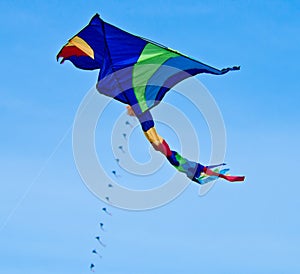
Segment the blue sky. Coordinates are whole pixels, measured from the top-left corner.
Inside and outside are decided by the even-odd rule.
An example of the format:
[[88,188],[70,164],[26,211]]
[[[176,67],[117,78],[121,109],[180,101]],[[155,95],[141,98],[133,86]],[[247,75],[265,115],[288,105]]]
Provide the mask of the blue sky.
[[[0,2],[1,44],[1,81],[0,120],[2,125],[0,151],[1,174],[0,209],[0,270],[4,273],[88,273],[90,262],[96,263],[95,273],[120,274],[181,273],[296,273],[300,271],[298,259],[300,251],[299,186],[298,180],[300,127],[299,122],[299,53],[300,5],[298,1],[82,1],[4,1]],[[73,158],[71,128],[78,107],[85,94],[95,83],[98,73],[78,70],[70,64],[59,65],[54,58],[64,43],[85,25],[97,11],[105,20],[131,32],[151,39],[219,68],[241,64],[241,71],[219,77],[204,75],[196,76],[209,90],[216,100],[224,118],[227,134],[227,147],[226,162],[230,163],[233,173],[246,174],[245,184],[231,185],[220,180],[205,197],[198,197],[198,186],[191,184],[183,194],[171,203],[155,210],[135,212],[110,207],[113,217],[105,215],[100,209],[105,205],[88,191],[77,172]],[[108,246],[104,249],[98,246],[93,238],[99,233]],[[90,251],[96,247],[104,257],[100,261]],[[97,224],[102,221],[108,230],[102,234]],[[136,133],[140,145],[146,147],[143,139]],[[123,106],[116,104],[116,108],[122,112]]]

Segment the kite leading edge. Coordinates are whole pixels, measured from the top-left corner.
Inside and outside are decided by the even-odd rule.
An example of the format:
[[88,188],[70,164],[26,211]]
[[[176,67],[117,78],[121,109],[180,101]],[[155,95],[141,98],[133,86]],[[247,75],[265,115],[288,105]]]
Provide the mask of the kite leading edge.
[[97,89],[100,93],[113,98],[127,105],[128,114],[136,116],[139,120],[145,135],[155,150],[161,152],[174,167],[196,183],[203,184],[210,182],[218,178],[222,178],[230,182],[237,182],[244,181],[245,176],[228,176],[228,169],[219,169],[223,164],[215,166],[204,166],[199,163],[183,158],[178,152],[171,150],[166,140],[157,134],[150,110],[159,104],[167,92],[178,83],[187,78],[202,73],[221,75],[230,71],[239,70],[237,66],[219,70],[152,41],[133,35],[103,21],[97,13],[91,20],[88,25],[72,38],[60,51],[57,55],[57,59],[62,58],[61,64],[66,60],[71,61],[77,68],[88,70],[100,69],[97,85]]

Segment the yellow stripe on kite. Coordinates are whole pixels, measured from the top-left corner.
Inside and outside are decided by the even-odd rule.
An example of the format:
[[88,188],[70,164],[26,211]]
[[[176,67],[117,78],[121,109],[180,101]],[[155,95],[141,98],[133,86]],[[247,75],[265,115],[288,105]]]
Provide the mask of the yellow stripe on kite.
[[77,36],[76,36],[72,38],[66,46],[75,46],[85,53],[86,54],[93,59],[94,59],[94,52],[92,48],[90,47],[88,43],[81,38]]
[[153,127],[148,130],[149,131],[144,132],[144,133],[146,137],[150,143],[153,143],[157,145],[162,144],[163,140],[163,138],[157,134],[157,133],[154,127]]

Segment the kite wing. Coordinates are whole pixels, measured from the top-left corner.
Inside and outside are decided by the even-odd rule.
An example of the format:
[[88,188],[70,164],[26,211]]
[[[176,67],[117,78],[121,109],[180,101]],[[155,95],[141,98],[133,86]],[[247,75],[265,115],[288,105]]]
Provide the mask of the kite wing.
[[62,62],[69,59],[77,68],[88,70],[100,69],[97,87],[99,92],[116,99],[131,106],[137,116],[158,104],[170,89],[182,80],[200,73],[208,73],[218,75],[224,74],[232,70],[239,70],[239,67],[226,68],[221,70],[214,68],[154,42],[131,34],[105,22],[96,14],[91,20],[88,25],[72,38],[69,41],[60,51],[57,56],[57,59],[62,58]]

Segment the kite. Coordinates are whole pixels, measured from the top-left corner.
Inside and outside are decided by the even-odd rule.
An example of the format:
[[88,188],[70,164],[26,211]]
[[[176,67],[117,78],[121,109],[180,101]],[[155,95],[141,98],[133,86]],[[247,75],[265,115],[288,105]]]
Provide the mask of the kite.
[[131,126],[129,127],[133,128],[133,125],[128,121],[126,121],[125,124]]
[[103,223],[99,223],[101,230],[105,231],[103,227],[105,225]]
[[[204,184],[216,179],[221,178],[231,182],[244,181],[245,176],[231,176],[227,175],[228,170],[213,169],[196,162],[191,161],[181,156],[178,152],[171,150],[166,140],[156,132],[153,119],[150,111],[159,104],[169,90],[183,80],[201,73],[206,73],[216,75],[222,75],[231,71],[240,70],[237,66],[226,68],[219,70],[162,45],[144,38],[131,34],[104,21],[96,14],[85,27],[68,42],[57,54],[57,60],[61,58],[61,64],[66,60],[71,61],[77,68],[87,70],[100,69],[96,88],[100,93],[113,98],[127,105],[127,111],[128,115],[137,117],[145,135],[155,150],[161,152],[174,167],[196,183]],[[131,125],[127,120],[126,124]],[[118,148],[123,151],[123,147]]]
[[125,124],[126,126],[130,126],[130,128],[133,128],[133,125],[128,121],[126,121]]
[[117,173],[117,171],[113,170],[112,170],[112,174],[116,177],[114,178],[119,178],[122,176]]
[[90,266],[90,269],[93,273],[94,271],[94,267],[96,266],[92,263]]
[[98,255],[100,259],[101,258],[103,257],[96,251],[98,250],[93,249],[95,250],[92,250],[92,253]]
[[124,154],[125,152],[125,150],[124,150],[122,145],[121,145],[118,147],[120,151],[121,150]]
[[112,213],[107,210],[108,209],[104,207],[104,208],[101,209],[107,214],[111,216],[112,216]]
[[98,241],[101,246],[106,247],[106,245],[100,240],[100,236],[96,236],[95,239]]

